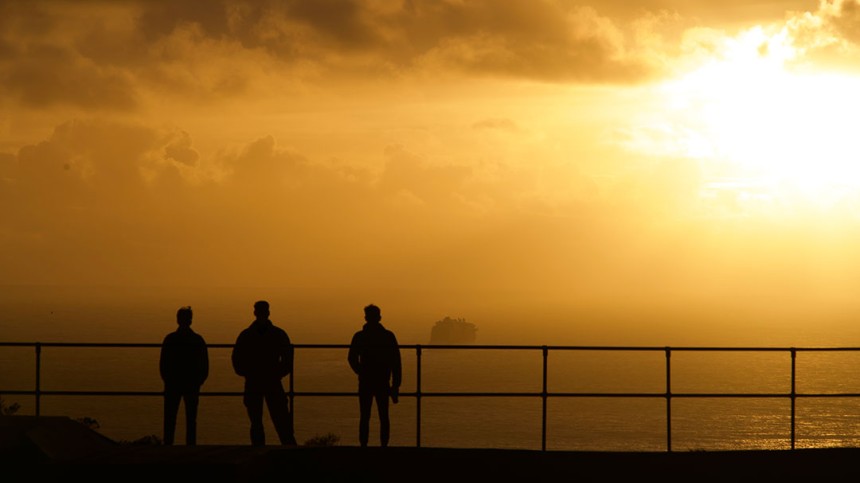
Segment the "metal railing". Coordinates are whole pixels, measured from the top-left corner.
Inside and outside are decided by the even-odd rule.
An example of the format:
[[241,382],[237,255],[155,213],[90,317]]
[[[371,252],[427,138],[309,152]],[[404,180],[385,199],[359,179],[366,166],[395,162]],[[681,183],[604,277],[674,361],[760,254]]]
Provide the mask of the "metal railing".
[[[401,392],[399,396],[416,398],[416,447],[421,447],[421,403],[423,398],[464,397],[540,398],[542,405],[541,432],[541,450],[546,452],[547,432],[547,401],[551,398],[656,398],[665,400],[666,422],[666,452],[672,452],[672,403],[674,399],[696,398],[782,398],[790,400],[790,448],[795,450],[796,438],[796,400],[802,398],[860,398],[860,393],[850,392],[816,393],[798,393],[796,389],[796,357],[798,352],[859,352],[860,347],[659,347],[627,346],[556,346],[492,345],[439,345],[401,344],[400,349],[414,349],[416,357],[416,388],[414,392]],[[422,391],[422,352],[436,349],[470,350],[489,351],[497,350],[538,351],[542,354],[541,390],[537,392],[468,392]],[[790,355],[790,389],[786,392],[724,393],[672,392],[672,354],[681,352],[783,352]],[[665,389],[659,392],[552,392],[548,390],[547,380],[549,353],[555,351],[595,351],[662,352],[665,358]],[[104,348],[159,348],[161,344],[149,343],[82,343],[60,342],[0,342],[0,347],[33,347],[35,351],[35,386],[33,390],[5,390],[0,387],[0,395],[27,395],[35,397],[35,415],[40,416],[40,401],[43,396],[163,396],[163,391],[110,391],[46,390],[41,387],[41,361],[43,348],[51,347]],[[295,391],[292,373],[288,378],[288,392],[291,408],[296,397],[317,396],[357,396],[357,392],[339,392]],[[316,349],[349,349],[347,344],[294,344],[295,350]],[[203,391],[200,396],[241,396],[243,392],[229,391]],[[211,348],[232,348],[234,344],[207,344]]]

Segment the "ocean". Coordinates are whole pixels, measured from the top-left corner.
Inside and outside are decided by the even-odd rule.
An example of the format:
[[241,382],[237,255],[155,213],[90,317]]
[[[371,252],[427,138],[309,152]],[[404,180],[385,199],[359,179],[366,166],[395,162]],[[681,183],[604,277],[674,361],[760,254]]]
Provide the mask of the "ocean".
[[[786,397],[674,397],[669,422],[665,397],[643,397],[666,391],[666,356],[662,350],[562,350],[568,346],[645,348],[680,347],[859,347],[857,329],[838,320],[808,324],[765,322],[758,326],[737,322],[719,327],[713,320],[693,326],[677,321],[650,321],[635,330],[629,322],[606,320],[589,323],[583,313],[519,308],[501,303],[495,313],[489,303],[462,313],[429,310],[432,300],[419,296],[373,300],[348,299],[342,304],[331,303],[337,294],[307,297],[285,289],[238,288],[198,291],[192,289],[8,287],[0,299],[0,342],[158,343],[174,328],[176,308],[192,304],[195,329],[211,344],[230,344],[251,321],[252,302],[264,298],[272,303],[272,321],[287,330],[295,344],[348,344],[353,332],[360,328],[363,303],[378,303],[383,309],[383,324],[395,331],[402,345],[422,344],[420,412],[417,404],[418,360],[415,347],[402,349],[404,371],[401,403],[391,406],[391,445],[432,447],[542,449],[543,406],[541,397],[543,362],[541,349],[443,349],[427,347],[433,322],[446,316],[465,317],[479,326],[477,345],[551,346],[546,364],[548,393],[637,393],[639,397],[548,397],[546,410],[546,450],[666,451],[667,423],[671,422],[671,450],[788,449],[791,443],[791,400]],[[831,393],[860,393],[860,351],[799,352],[796,361],[796,392],[821,396],[795,400],[795,443],[798,448],[858,446],[860,442],[860,397],[828,397]],[[787,394],[791,388],[791,359],[788,351],[674,351],[671,358],[672,394]],[[54,391],[75,390],[160,391],[157,348],[106,348],[44,347],[41,356],[41,389]],[[155,396],[49,396],[40,399],[40,414],[94,419],[103,435],[129,442],[149,435],[161,436],[162,400]],[[356,396],[296,396],[294,418],[299,443],[333,434],[341,445],[357,445],[358,407]],[[293,386],[296,392],[355,392],[357,383],[346,361],[346,348],[297,348]],[[247,418],[239,396],[206,396],[201,399],[198,420],[198,444],[245,444],[249,442]],[[35,357],[32,347],[0,347],[0,395],[6,403],[19,403],[19,414],[35,414],[34,397],[2,393],[34,389]],[[243,381],[231,371],[228,348],[210,348],[211,371],[203,392],[240,392]],[[514,396],[443,397],[443,393],[505,392]],[[184,442],[184,418],[180,409],[176,442]],[[371,445],[378,439],[376,414],[371,421]],[[268,443],[278,443],[266,415]],[[573,322],[568,327],[559,322],[568,316]]]

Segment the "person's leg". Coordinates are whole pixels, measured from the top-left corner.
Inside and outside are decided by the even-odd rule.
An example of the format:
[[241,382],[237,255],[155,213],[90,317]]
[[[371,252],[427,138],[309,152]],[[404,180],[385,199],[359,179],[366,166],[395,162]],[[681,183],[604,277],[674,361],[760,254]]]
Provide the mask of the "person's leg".
[[369,424],[371,413],[373,398],[373,392],[367,387],[359,385],[359,406],[360,410],[359,433],[359,441],[361,446],[365,448],[368,444],[369,434]]
[[250,391],[246,390],[243,401],[246,408],[250,423],[250,432],[251,444],[255,446],[261,446],[265,445],[265,436],[263,422],[263,398],[262,393],[255,391]]
[[384,387],[379,387],[375,393],[375,397],[377,406],[378,414],[380,421],[380,442],[382,447],[388,447],[390,432],[389,407],[389,391],[387,385]]
[[164,395],[163,431],[163,445],[171,445],[174,443],[177,415],[180,402],[180,394],[175,391],[166,389]]
[[282,445],[297,445],[293,432],[292,418],[290,416],[289,402],[285,391],[282,384],[279,382],[269,387],[265,395],[266,404],[271,418]]
[[199,400],[199,389],[191,390],[185,393],[184,399],[186,426],[186,445],[196,445],[196,422]]

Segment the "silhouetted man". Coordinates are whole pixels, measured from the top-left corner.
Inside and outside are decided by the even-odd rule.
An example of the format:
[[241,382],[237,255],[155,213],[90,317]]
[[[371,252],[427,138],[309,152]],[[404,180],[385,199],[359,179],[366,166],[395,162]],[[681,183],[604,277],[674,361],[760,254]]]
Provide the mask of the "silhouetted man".
[[380,441],[382,447],[386,447],[389,441],[390,429],[388,397],[391,397],[393,403],[397,404],[401,382],[401,360],[398,342],[393,332],[382,326],[380,308],[372,304],[364,308],[364,317],[366,322],[361,330],[355,333],[352,339],[348,354],[348,361],[353,371],[358,375],[360,416],[359,431],[359,442],[362,447],[366,447],[368,443],[370,418],[372,405],[375,398],[380,422]]
[[164,382],[164,391],[163,444],[168,445],[174,444],[175,429],[180,402],[184,400],[186,428],[186,445],[196,445],[196,422],[200,389],[207,378],[209,370],[208,349],[204,338],[191,329],[193,313],[191,307],[183,307],[177,310],[176,319],[179,327],[164,338],[161,348],[159,365],[161,377]]
[[265,401],[268,411],[282,445],[296,445],[288,399],[281,380],[291,373],[293,368],[293,347],[287,333],[269,320],[270,311],[268,301],[259,301],[254,304],[255,320],[239,334],[232,353],[232,363],[236,374],[245,378],[243,401],[250,421],[250,436],[252,445],[257,446],[265,445],[265,438],[263,420],[263,402]]

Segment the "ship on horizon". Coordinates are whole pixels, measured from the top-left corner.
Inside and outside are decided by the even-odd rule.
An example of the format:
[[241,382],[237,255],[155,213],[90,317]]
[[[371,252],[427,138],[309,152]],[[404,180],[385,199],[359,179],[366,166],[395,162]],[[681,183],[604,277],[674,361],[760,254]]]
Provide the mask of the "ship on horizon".
[[477,328],[475,324],[468,322],[463,318],[453,318],[446,316],[445,318],[436,322],[431,330],[430,344],[437,344],[445,345],[458,344],[471,344],[475,343],[476,339]]

